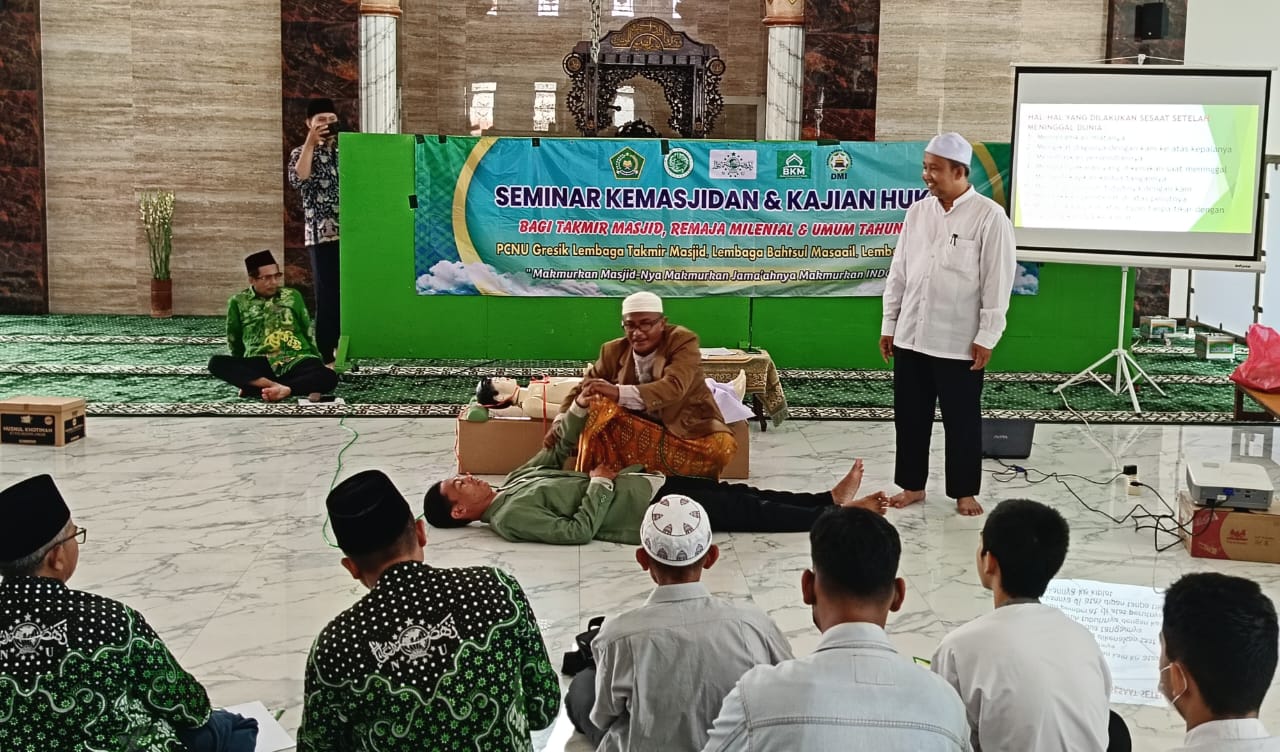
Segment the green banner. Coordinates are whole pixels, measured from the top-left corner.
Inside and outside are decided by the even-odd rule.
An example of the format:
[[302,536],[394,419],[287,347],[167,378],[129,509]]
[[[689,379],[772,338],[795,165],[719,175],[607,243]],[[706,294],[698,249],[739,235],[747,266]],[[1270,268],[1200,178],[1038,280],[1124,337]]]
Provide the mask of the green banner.
[[[872,296],[881,294],[907,208],[928,195],[919,175],[924,143],[808,142],[739,142],[640,140],[419,137],[416,149],[415,275],[417,292],[426,295],[620,296],[644,289],[666,296]],[[976,144],[971,179],[976,189],[1004,204],[1009,161],[1008,144]],[[1020,270],[1015,293],[1034,294],[1038,288],[1038,272],[1029,266]]]

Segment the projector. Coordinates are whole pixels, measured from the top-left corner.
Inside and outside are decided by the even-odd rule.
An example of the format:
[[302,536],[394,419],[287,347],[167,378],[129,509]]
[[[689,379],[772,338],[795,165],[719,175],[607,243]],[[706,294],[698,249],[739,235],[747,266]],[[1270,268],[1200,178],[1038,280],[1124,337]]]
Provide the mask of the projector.
[[1273,485],[1265,469],[1258,465],[1243,463],[1227,463],[1187,461],[1187,483],[1189,495],[1196,505],[1205,506],[1265,510],[1270,509],[1273,493]]

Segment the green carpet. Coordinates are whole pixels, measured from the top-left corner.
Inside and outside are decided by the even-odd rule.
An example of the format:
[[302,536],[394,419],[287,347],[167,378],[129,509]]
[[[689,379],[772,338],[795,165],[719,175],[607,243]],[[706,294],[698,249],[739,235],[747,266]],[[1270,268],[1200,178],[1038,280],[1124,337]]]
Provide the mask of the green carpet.
[[[344,374],[338,392],[348,405],[300,409],[295,404],[269,406],[235,397],[234,391],[203,372],[209,356],[223,352],[223,320],[218,317],[174,317],[56,315],[52,316],[0,316],[0,395],[49,394],[85,396],[92,414],[356,414],[449,415],[469,399],[480,375],[504,374],[525,378],[533,374],[569,374],[583,367],[579,361],[359,360]],[[1092,421],[1132,421],[1225,422],[1231,419],[1234,390],[1227,378],[1245,352],[1237,347],[1237,361],[1196,361],[1187,338],[1174,346],[1137,345],[1136,360],[1169,392],[1164,398],[1145,385],[1138,391],[1146,416],[1133,416],[1127,393],[1117,396],[1092,382],[1067,389],[1070,411],[1053,389],[1070,374],[988,374],[983,410],[992,415],[1022,415],[1039,420],[1078,420],[1072,409]],[[891,416],[892,385],[888,372],[790,369],[777,363],[792,417],[848,419],[884,419]]]

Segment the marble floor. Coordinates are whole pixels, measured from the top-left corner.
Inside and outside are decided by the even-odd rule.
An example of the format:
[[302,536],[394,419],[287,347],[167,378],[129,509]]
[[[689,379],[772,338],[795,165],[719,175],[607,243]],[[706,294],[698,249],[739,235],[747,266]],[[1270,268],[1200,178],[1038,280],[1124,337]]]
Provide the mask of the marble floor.
[[[121,599],[144,613],[186,668],[205,683],[215,703],[227,705],[257,700],[283,712],[282,723],[292,731],[300,720],[304,659],[314,637],[327,621],[362,595],[362,587],[345,573],[322,528],[325,494],[335,479],[365,468],[381,468],[395,480],[416,508],[429,483],[451,474],[455,463],[452,419],[220,419],[90,418],[86,440],[62,449],[0,445],[0,485],[42,472],[54,474],[88,537],[73,586]],[[427,561],[440,566],[497,565],[515,574],[529,593],[555,664],[587,619],[638,605],[652,586],[628,547],[599,543],[577,548],[507,543],[478,525],[462,530],[430,531]],[[1138,463],[1141,477],[1171,501],[1182,479],[1185,457],[1225,460],[1247,454],[1280,479],[1269,428],[1041,425],[1028,467],[1104,480],[1115,474],[1118,461]],[[889,514],[905,541],[901,573],[908,581],[907,605],[890,619],[889,633],[902,652],[927,657],[947,632],[992,607],[972,568],[982,518],[961,518],[941,499]],[[1280,566],[1191,559],[1180,546],[1156,554],[1150,532],[1136,533],[1089,512],[1060,485],[1050,482],[1029,488],[1021,480],[1007,484],[987,482],[983,499],[988,506],[1005,497],[1028,496],[1059,507],[1072,525],[1073,546],[1060,576],[1162,588],[1187,571],[1211,569],[1258,579],[1272,597],[1280,599]],[[879,423],[793,421],[752,437],[752,484],[812,491],[828,487],[859,456],[867,461],[866,489],[890,488],[893,426]],[[802,656],[819,640],[799,593],[799,574],[808,563],[806,535],[721,535],[722,559],[706,576],[713,592],[754,602],[774,616]],[[1166,750],[1181,738],[1176,713],[1161,707],[1118,706],[1133,731],[1137,751]],[[1091,504],[1121,517],[1135,502],[1118,483],[1101,487],[1074,480],[1072,487]],[[563,717],[534,740],[541,750],[587,750]],[[1280,729],[1280,692],[1270,694],[1263,718],[1273,730]],[[1160,505],[1150,490],[1137,499],[1150,508]]]

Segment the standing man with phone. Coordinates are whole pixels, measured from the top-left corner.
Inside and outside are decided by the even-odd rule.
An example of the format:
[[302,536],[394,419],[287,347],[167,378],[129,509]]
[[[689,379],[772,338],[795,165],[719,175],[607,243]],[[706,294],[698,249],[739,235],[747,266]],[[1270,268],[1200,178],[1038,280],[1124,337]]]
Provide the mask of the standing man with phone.
[[292,150],[287,170],[289,186],[300,191],[304,210],[305,244],[310,254],[316,301],[315,339],[324,363],[331,367],[335,360],[339,334],[340,291],[339,284],[339,189],[337,136],[340,128],[333,100],[319,97],[308,102],[306,125],[309,130],[304,144]]
[[899,508],[924,500],[935,406],[940,407],[945,431],[945,491],[962,515],[980,515],[983,511],[976,498],[981,482],[981,395],[985,368],[1003,332],[1016,269],[1015,242],[1011,223],[1000,204],[976,192],[969,182],[972,145],[958,133],[943,133],[933,138],[924,150],[922,178],[931,196],[913,204],[908,211],[885,284],[880,350],[885,362],[893,358],[896,443],[895,481],[903,490],[889,502]]

